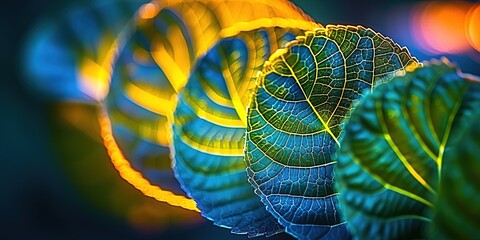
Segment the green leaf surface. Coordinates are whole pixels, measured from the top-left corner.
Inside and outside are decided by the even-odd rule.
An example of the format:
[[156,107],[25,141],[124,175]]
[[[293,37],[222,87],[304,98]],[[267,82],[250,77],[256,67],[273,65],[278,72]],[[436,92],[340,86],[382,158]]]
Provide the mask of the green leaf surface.
[[[480,122],[480,114],[477,113],[475,118],[470,121],[469,127],[465,129],[465,134],[454,148],[445,153],[445,162],[442,174],[442,181],[440,184],[438,200],[436,202],[436,210],[433,219],[431,235],[431,239],[471,239],[480,236],[480,150],[480,129],[477,124]],[[480,109],[479,103],[475,109]]]
[[177,178],[188,195],[194,199],[203,216],[211,220],[217,225],[232,229],[232,233],[247,234],[251,237],[264,235],[268,236],[283,232],[283,228],[274,216],[269,213],[247,180],[243,158],[244,154],[245,112],[258,72],[272,52],[294,39],[296,35],[304,33],[300,28],[260,28],[255,30],[242,32],[234,37],[222,39],[198,60],[185,87],[180,91],[172,125],[174,162],[173,167]]
[[354,102],[378,84],[389,80],[408,66],[417,66],[416,59],[412,58],[406,49],[400,47],[389,39],[369,29],[349,26],[328,26],[308,33],[289,44],[288,48],[276,52],[265,65],[259,77],[258,84],[251,101],[247,119],[246,156],[247,171],[249,179],[269,211],[286,227],[286,231],[299,238],[306,239],[330,238],[335,239],[350,237],[339,209],[338,194],[334,188],[335,177],[333,173],[335,164],[332,155],[335,151],[341,129],[341,123],[347,116]]
[[336,171],[337,181],[337,189],[341,194],[341,200],[351,230],[355,236],[364,239],[400,239],[425,237],[425,228],[430,221],[431,211],[434,207],[439,183],[442,182],[441,175],[444,159],[444,153],[455,144],[463,133],[473,111],[480,101],[480,84],[459,73],[455,67],[445,62],[434,61],[426,66],[393,80],[387,84],[380,86],[362,101],[353,111],[342,136]]

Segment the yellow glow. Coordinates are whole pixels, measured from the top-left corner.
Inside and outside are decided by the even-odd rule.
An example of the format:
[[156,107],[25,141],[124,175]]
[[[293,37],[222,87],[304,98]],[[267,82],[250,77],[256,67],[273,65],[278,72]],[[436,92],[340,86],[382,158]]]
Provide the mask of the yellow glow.
[[[242,123],[242,128],[246,128],[247,124],[246,120],[247,122],[246,106],[244,106],[241,100],[242,100],[238,93],[237,89],[234,82],[234,78],[229,70],[230,69],[223,69],[223,75],[225,78],[226,85],[233,104],[240,120]],[[251,79],[246,79],[244,80],[248,81]]]
[[420,67],[422,67],[422,63],[412,62],[410,64],[405,67],[405,71],[408,72],[412,72],[416,69]]
[[[132,83],[128,82],[125,86],[125,96],[129,99],[134,103],[148,110],[161,116],[165,116],[167,118],[173,113],[174,107],[174,101],[171,99],[165,99],[161,97],[154,95],[150,92],[146,91]],[[138,127],[139,133],[142,137],[149,136],[154,136],[155,142],[163,146],[168,146],[170,142],[168,136],[171,136],[170,130],[167,126],[167,120],[163,121],[160,121],[155,124],[156,127],[152,128],[152,124],[140,124]]]
[[[222,8],[227,12],[236,12],[233,2],[228,2],[212,0],[210,1],[199,1],[208,4],[222,5],[217,8],[212,8],[212,6],[185,6],[183,1],[171,1],[167,2],[165,7],[170,7],[178,10],[184,21],[191,31],[194,47],[194,57],[197,58],[203,55],[214,43],[220,39],[235,36],[242,32],[250,31],[261,28],[271,28],[276,27],[309,30],[321,27],[321,25],[314,22],[300,12],[294,11],[290,3],[281,1],[277,4],[281,5],[285,4],[284,8],[278,8],[279,13],[271,13],[265,12],[257,16],[238,15],[232,16],[220,11]],[[172,25],[170,29],[167,38],[171,45],[171,49],[167,49],[160,39],[152,42],[152,56],[155,61],[162,69],[171,85],[177,93],[184,87],[191,69],[189,50],[186,40],[178,26]],[[228,69],[223,71],[227,79],[227,83],[228,89],[233,101],[220,97],[212,91],[207,91],[207,95],[212,101],[224,106],[232,106],[236,109],[241,121],[224,119],[213,115],[205,111],[196,108],[197,113],[200,117],[219,125],[223,126],[238,127],[246,127],[246,111],[245,100],[242,99],[235,84],[235,80],[231,75],[229,79]],[[162,112],[153,105],[148,108],[164,116],[172,115],[174,109]],[[136,99],[140,106],[148,106],[148,101],[143,101]],[[275,14],[282,16],[293,16],[285,19],[279,17],[271,18],[271,16]],[[264,1],[257,1],[264,5],[271,7],[271,3]],[[168,130],[159,129],[159,132],[169,134]],[[253,4],[246,1],[240,1],[237,3],[248,4]],[[172,99],[176,99],[176,94],[172,94]],[[238,21],[239,19],[248,21]],[[247,101],[250,97],[246,97]]]
[[132,168],[129,162],[125,158],[113,137],[111,127],[111,123],[106,113],[99,113],[99,119],[101,130],[101,136],[113,164],[123,178],[132,185],[139,190],[145,195],[153,198],[159,201],[167,203],[173,206],[177,206],[186,209],[200,212],[194,200],[178,195],[166,190],[162,190],[160,187],[152,185],[138,172]]
[[[151,53],[154,60],[163,71],[171,85],[177,93],[182,89],[186,82],[191,69],[191,64],[194,60],[203,55],[220,39],[237,35],[241,32],[254,30],[263,27],[276,27],[309,30],[321,26],[288,1],[278,1],[273,4],[269,1],[261,0],[254,0],[248,1],[244,0],[234,1],[212,0],[198,0],[193,5],[190,1],[174,0],[157,1],[144,5],[139,12],[139,16],[158,14],[162,8],[174,10],[182,20],[189,31],[194,46],[189,47],[186,38],[182,33],[180,27],[174,24],[170,25],[168,34],[152,41]],[[229,88],[234,97],[233,103],[243,122],[245,115],[244,107],[240,105],[242,99],[236,97],[235,89],[231,83]],[[222,103],[222,99],[210,94],[213,100]],[[257,9],[263,9],[266,11],[253,11]],[[167,48],[167,44],[172,47]],[[194,50],[190,53],[190,49]],[[192,55],[194,59],[190,59]]]
[[164,42],[160,39],[154,40],[152,44],[152,56],[155,61],[162,69],[170,83],[177,93],[183,88],[187,81],[187,77],[191,68],[191,61],[189,54],[187,41],[180,28],[176,25],[171,25],[167,35],[168,39],[171,43],[172,51],[168,51],[165,47]]
[[159,115],[166,116],[173,111],[174,105],[173,107],[173,102],[169,99],[165,99],[154,95],[147,91],[146,91],[132,83],[128,82],[125,86],[125,93],[126,97],[136,104],[146,109]]
[[162,116],[158,116],[157,120],[144,120],[136,118],[132,118],[130,115],[126,114],[117,111],[109,114],[110,119],[115,119],[114,125],[122,126],[129,128],[136,134],[141,138],[147,141],[152,142],[158,144],[162,146],[168,146],[170,142],[169,139],[169,128],[165,126],[167,126],[168,121],[167,117]]
[[199,118],[203,119],[212,123],[216,125],[231,128],[245,128],[243,121],[239,119],[226,118],[224,117],[215,115],[209,112],[204,110],[205,109],[206,109],[205,103],[201,100],[194,102],[189,98],[185,99],[188,103],[192,108],[192,109]]
[[467,51],[470,47],[464,29],[466,19],[468,10],[471,4],[466,2],[460,1],[438,2],[431,1],[417,6],[416,10],[413,17],[412,26],[413,32],[417,39],[418,44],[425,50],[435,54],[450,53],[459,53]]
[[139,10],[139,17],[143,19],[151,19],[155,17],[158,14],[159,10],[157,7],[157,5],[153,3],[146,3],[148,4],[144,4]]
[[197,151],[219,156],[232,156],[243,157],[244,155],[244,150],[242,145],[241,148],[235,148],[229,145],[229,142],[224,141],[216,142],[215,146],[209,146],[205,144],[199,143],[191,139],[187,136],[183,135],[180,135],[180,138],[182,142],[183,142],[193,149]]
[[202,81],[201,83],[205,94],[208,98],[218,105],[227,107],[234,108],[234,107],[232,104],[231,99],[229,99],[219,95],[218,93]]
[[480,52],[480,4],[477,4],[472,7],[469,12],[467,17],[466,26],[467,38],[471,46],[479,52]]
[[111,35],[106,35],[100,40],[98,48],[98,56],[94,58],[86,56],[81,59],[77,75],[78,83],[80,91],[99,101],[105,98],[109,90],[112,69],[112,65],[117,54],[119,45],[118,40],[112,40],[114,39]]
[[157,47],[156,51],[152,52],[152,56],[156,63],[161,67],[167,78],[177,94],[181,90],[186,83],[187,79],[187,73],[183,72],[180,66],[176,63],[174,58],[167,52],[163,45]]
[[78,86],[81,91],[91,97],[98,101],[104,98],[109,88],[109,84],[110,74],[104,67],[100,65],[96,62],[88,58],[86,58],[80,63],[77,78],[79,79]]
[[[305,30],[310,30],[320,26],[288,1],[246,0],[227,1],[221,0],[198,0],[194,2],[186,0],[156,0],[150,4],[144,5],[138,13],[139,18],[137,23],[139,28],[151,25],[151,19],[156,17],[161,10],[168,9],[175,13],[187,30],[190,36],[184,36],[180,27],[170,24],[168,34],[155,35],[154,29],[150,40],[152,41],[151,52],[135,52],[135,59],[141,61],[150,54],[156,63],[162,70],[175,92],[170,93],[171,89],[158,89],[161,93],[153,94],[139,85],[126,84],[125,95],[136,104],[167,119],[171,124],[177,94],[185,85],[193,63],[206,53],[216,42],[223,38],[235,36],[241,32],[254,30],[263,27],[281,27]],[[141,174],[133,169],[118,147],[111,133],[111,125],[108,115],[104,114],[99,117],[102,130],[102,137],[107,148],[112,162],[123,178],[132,185],[146,195],[175,206],[179,206],[188,209],[198,211],[193,200],[172,193],[151,185]],[[183,140],[199,151],[228,156],[243,156],[243,146],[235,148],[219,144],[211,146],[205,146],[185,137],[181,136]],[[238,119],[229,119],[207,112],[195,106],[203,102],[191,103],[198,116],[220,126],[233,127],[245,127],[245,123]],[[151,128],[138,127],[136,133],[150,135],[156,132],[159,144],[168,145],[172,138],[171,130],[164,124],[159,123]],[[234,96],[233,104],[243,121],[245,117],[245,109],[239,96]],[[221,105],[233,105],[213,92],[206,92],[210,98]],[[233,95],[239,95],[238,90],[235,84],[238,79],[230,79],[228,91]],[[160,136],[166,136],[163,143]],[[149,28],[140,30],[153,31]]]
[[[243,41],[247,45],[247,49],[257,49],[249,55],[250,60],[247,62],[248,64],[245,69],[244,77],[235,81],[235,85],[237,89],[239,97],[241,97],[240,101],[241,101],[246,110],[250,102],[251,95],[255,87],[257,76],[256,74],[261,70],[265,61],[263,56],[267,56],[271,54],[270,52],[266,52],[267,50],[262,47],[258,47],[265,45],[264,40],[255,39],[255,37],[248,34],[243,34],[242,38],[250,38]],[[271,46],[271,50],[279,48],[277,44],[278,39],[273,37],[268,39],[269,45]],[[265,29],[268,35],[277,36],[274,29],[270,28],[271,29]],[[234,59],[238,59],[240,56],[240,52],[234,52],[233,55]]]
[[173,56],[175,63],[179,64],[179,66],[182,72],[186,75],[188,75],[190,68],[191,68],[190,63],[191,62],[189,54],[189,52],[185,50],[189,48],[187,43],[186,36],[184,36],[180,28],[176,25],[173,25],[175,26],[171,28],[168,33],[169,38],[173,39],[173,45],[172,43],[173,52],[172,56]]
[[236,23],[229,27],[222,29],[220,34],[223,38],[234,36],[243,31],[250,31],[264,27],[265,28],[277,27],[284,28],[292,28],[304,30],[311,30],[322,27],[322,25],[318,23],[312,21],[297,19],[287,19],[275,17],[271,18],[263,18],[257,19],[247,22],[240,22]]
[[[171,129],[168,127],[166,127],[170,125],[167,125],[169,121],[168,122],[168,117],[158,121],[157,126],[157,127],[154,132],[156,137],[157,143],[163,146],[168,146],[171,142],[171,132],[170,134]],[[164,131],[160,131],[164,129],[166,130]]]

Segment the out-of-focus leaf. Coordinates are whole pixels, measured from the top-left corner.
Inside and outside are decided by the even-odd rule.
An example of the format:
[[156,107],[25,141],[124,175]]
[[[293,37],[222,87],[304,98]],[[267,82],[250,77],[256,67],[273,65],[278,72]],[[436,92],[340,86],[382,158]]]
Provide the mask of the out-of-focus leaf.
[[200,58],[189,79],[188,83],[179,95],[179,101],[174,116],[173,132],[174,162],[174,167],[177,177],[188,194],[195,199],[198,207],[206,218],[211,219],[216,225],[232,228],[233,233],[246,233],[250,236],[271,235],[284,230],[278,222],[265,208],[247,180],[243,158],[246,109],[252,90],[255,86],[256,76],[271,53],[304,32],[298,29],[270,28],[263,28],[258,30],[243,32],[234,37],[224,39],[218,42],[204,57]]
[[148,18],[143,18],[141,13],[131,39],[124,48],[115,66],[115,72],[110,91],[107,97],[108,111],[114,125],[123,125],[143,138],[163,146],[169,146],[167,119],[173,112],[176,96],[185,84],[195,61],[221,39],[234,36],[240,32],[266,27],[285,27],[294,26],[304,29],[314,28],[320,26],[293,5],[287,1],[278,1],[273,4],[260,0],[225,1],[221,0],[200,0],[196,1],[156,1],[152,2],[155,15]]
[[[121,159],[112,159],[115,165],[121,165],[125,171],[137,171],[136,177],[126,179],[143,192],[153,184],[180,194],[173,184],[164,185],[171,180],[173,175],[165,167],[171,164],[165,156],[170,140],[170,128],[167,123],[172,116],[178,92],[183,88],[192,69],[193,64],[221,39],[236,36],[239,32],[266,27],[285,27],[292,26],[304,29],[311,29],[319,26],[288,1],[267,2],[262,0],[225,1],[221,0],[200,0],[196,1],[157,1],[144,5],[139,12],[135,30],[123,49],[116,63],[110,89],[105,101],[106,111],[113,127],[113,134],[128,162]],[[133,184],[139,177],[151,184]],[[270,41],[276,42],[276,36],[272,34]],[[148,193],[152,195],[160,195],[164,192]],[[121,176],[133,176],[128,173]],[[249,72],[254,69],[248,66]]]
[[[452,149],[445,152],[444,165],[442,172],[442,180],[439,188],[437,201],[435,203],[435,212],[433,218],[431,234],[431,239],[471,239],[480,236],[480,150],[480,128],[477,126],[480,121],[480,114],[477,113],[475,118],[471,120],[469,126],[465,127],[464,135]],[[480,104],[477,104],[475,109],[480,109]]]
[[[55,154],[51,158],[65,177],[60,179],[65,180],[65,187],[70,189],[72,195],[79,199],[92,212],[86,213],[95,216],[112,218],[116,221],[124,221],[141,231],[157,232],[174,227],[196,226],[204,219],[196,212],[174,207],[147,197],[123,181],[119,181],[118,173],[112,166],[99,134],[100,128],[97,118],[98,107],[89,104],[67,103],[61,103],[50,106],[48,128],[51,132],[51,138],[45,140],[51,143]],[[59,206],[60,209],[68,210],[63,206]],[[106,222],[106,227],[110,226]]]
[[[443,166],[445,153],[458,142],[470,120],[473,110],[480,105],[480,83],[472,81],[466,76],[459,74],[456,68],[446,63],[434,62],[407,74],[377,88],[354,109],[342,135],[336,173],[338,187],[349,228],[355,236],[361,239],[409,239],[425,237],[426,227],[430,221],[431,209],[435,207],[435,200],[438,196],[438,185],[444,181],[440,172],[449,172],[448,165]],[[449,194],[453,191],[464,191],[460,189],[449,189]]]
[[80,101],[92,103],[104,97],[108,90],[110,77],[110,67],[115,57],[115,45],[118,34],[124,30],[127,23],[133,18],[135,11],[148,0],[100,0],[98,1],[86,1],[64,12],[60,15],[37,24],[27,42],[23,53],[27,83],[27,85],[47,98],[54,99]]
[[406,68],[416,66],[416,59],[412,58],[406,49],[400,47],[389,39],[364,27],[328,26],[300,37],[287,48],[274,54],[266,64],[258,81],[258,86],[252,99],[248,113],[248,122],[246,144],[246,160],[249,179],[269,211],[286,227],[286,231],[299,238],[306,239],[337,239],[350,237],[338,203],[338,194],[334,188],[335,177],[333,171],[335,164],[332,155],[335,151],[341,129],[340,124],[348,115],[353,103],[377,84],[390,80],[396,73],[401,72]]

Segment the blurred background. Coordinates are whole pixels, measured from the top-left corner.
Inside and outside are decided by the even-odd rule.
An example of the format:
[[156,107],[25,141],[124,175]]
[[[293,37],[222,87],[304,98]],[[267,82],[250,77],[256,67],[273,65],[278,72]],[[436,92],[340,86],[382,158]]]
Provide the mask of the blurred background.
[[[206,239],[248,239],[244,236],[232,235],[228,230],[214,226],[210,221],[204,219],[197,213],[170,206],[144,196],[121,178],[110,162],[100,137],[95,107],[80,102],[67,104],[48,100],[34,91],[23,78],[22,56],[24,47],[30,33],[42,18],[58,15],[70,6],[86,4],[86,1],[44,0],[27,0],[19,1],[7,0],[0,9],[1,13],[0,29],[4,32],[0,38],[1,67],[2,71],[0,94],[0,162],[0,239]],[[393,39],[402,46],[407,46],[413,56],[423,60],[445,56],[461,67],[464,72],[480,75],[480,5],[465,1],[350,1],[294,0],[298,6],[322,24],[343,24],[367,26]],[[270,239],[291,239],[285,234],[280,234]]]

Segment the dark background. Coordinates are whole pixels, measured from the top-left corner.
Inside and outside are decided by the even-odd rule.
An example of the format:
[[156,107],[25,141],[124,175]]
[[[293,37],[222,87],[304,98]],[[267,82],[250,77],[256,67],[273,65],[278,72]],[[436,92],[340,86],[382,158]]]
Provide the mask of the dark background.
[[[89,134],[98,130],[98,125],[79,126],[62,115],[63,104],[45,101],[27,88],[21,78],[20,51],[29,31],[40,18],[59,11],[75,1],[55,0],[29,0],[19,1],[9,0],[2,2],[0,28],[2,32],[0,38],[1,68],[0,107],[0,239],[208,239],[247,239],[243,236],[231,235],[228,230],[217,227],[193,213],[159,203],[144,196],[121,179],[111,165],[98,137]],[[408,30],[409,12],[417,1],[345,1],[295,0],[299,6],[322,24],[359,24],[368,26],[394,39],[403,46],[408,45],[412,54],[422,61],[436,56],[421,51],[412,44]],[[479,63],[472,60],[472,56],[478,57],[478,52],[473,52],[468,55],[453,55],[448,57],[462,66],[466,72],[480,74]],[[89,118],[94,118],[95,108],[77,104],[69,107]],[[288,239],[288,235],[280,235],[271,239]]]

